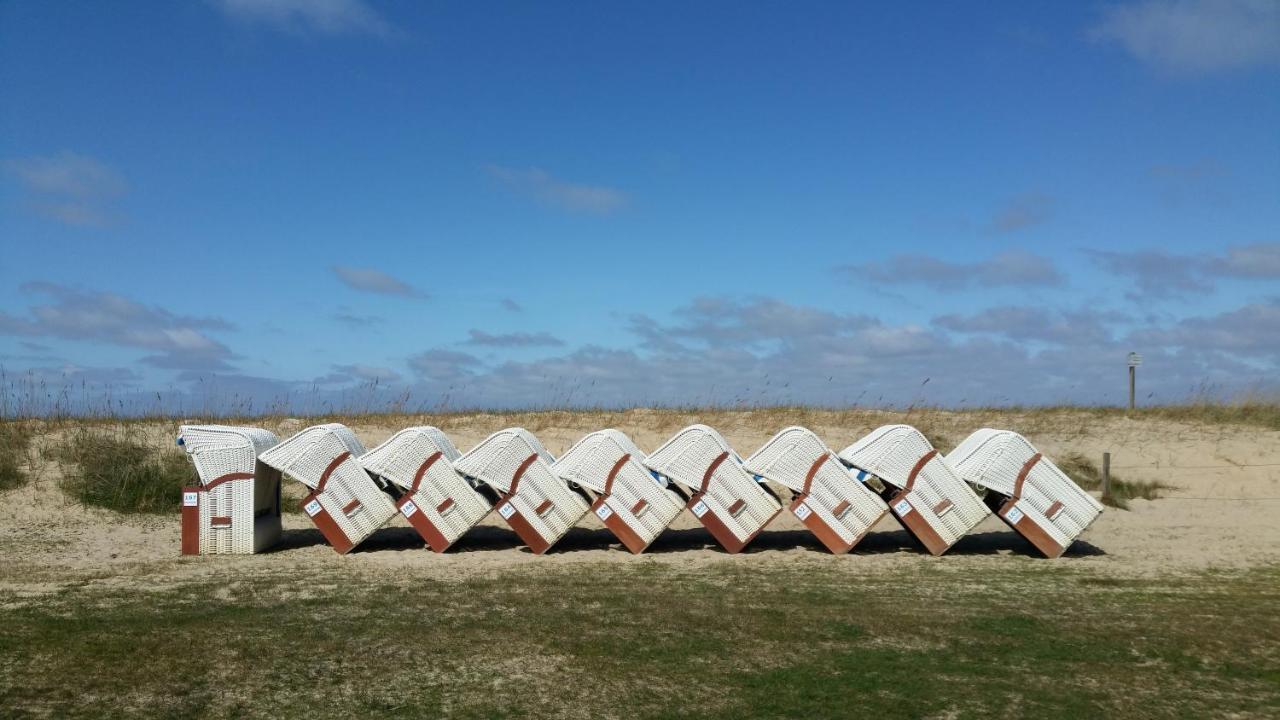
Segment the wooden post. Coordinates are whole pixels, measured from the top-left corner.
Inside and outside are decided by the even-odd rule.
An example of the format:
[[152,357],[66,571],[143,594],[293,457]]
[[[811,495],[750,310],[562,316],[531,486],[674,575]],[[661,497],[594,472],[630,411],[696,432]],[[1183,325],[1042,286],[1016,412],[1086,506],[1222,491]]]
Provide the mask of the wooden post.
[[1129,367],[1129,410],[1132,411],[1135,409],[1135,390],[1136,366],[1131,364]]
[[1110,467],[1111,455],[1108,451],[1103,453],[1102,474],[1102,496],[1104,500],[1110,498],[1111,494]]

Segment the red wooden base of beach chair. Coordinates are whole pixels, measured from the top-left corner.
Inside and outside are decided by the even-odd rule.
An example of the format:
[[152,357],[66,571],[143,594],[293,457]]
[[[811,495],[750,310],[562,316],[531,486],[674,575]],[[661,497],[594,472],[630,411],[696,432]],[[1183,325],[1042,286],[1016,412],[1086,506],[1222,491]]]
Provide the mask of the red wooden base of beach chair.
[[[710,533],[715,540],[730,554],[736,554],[740,552],[781,512],[781,507],[776,511],[759,528],[744,539],[740,540],[736,536],[708,505],[702,502],[703,492],[699,491],[693,494],[687,503],[687,507]],[[699,514],[699,504],[701,504],[701,514]]]
[[832,554],[846,554],[859,542],[863,539],[869,530],[875,523],[871,523],[867,530],[853,538],[851,542],[845,542],[835,530],[831,527],[815,512],[808,505],[806,496],[800,495],[792,502],[789,509],[814,535]]
[[397,508],[413,528],[423,539],[428,547],[437,553],[444,553],[452,544],[420,509],[416,501],[406,494],[396,501]]
[[183,497],[181,512],[181,555],[198,555],[200,551],[200,503],[205,498],[203,488],[187,486],[182,489]]
[[[996,502],[1003,500],[998,509],[994,508],[995,514],[1011,528],[1029,542],[1040,552],[1048,558],[1052,559],[1061,556],[1067,548],[1056,541],[1037,523],[1027,513],[1035,510],[1016,507],[1018,500],[1000,497]],[[1050,511],[1061,508],[1056,508],[1051,506]]]
[[325,508],[321,504],[318,499],[319,492],[313,492],[304,498],[302,502],[302,508],[332,547],[339,554],[346,554],[356,545],[347,536]]
[[[602,522],[629,551],[634,554],[640,554],[647,548],[650,543],[646,541],[633,530],[618,514],[607,507],[605,503],[608,496],[599,496],[592,505],[591,509]],[[607,511],[602,518],[601,507]]]
[[528,546],[533,553],[538,555],[545,554],[551,547],[553,543],[545,538],[525,519],[517,508],[509,500],[505,495],[495,508],[523,543]]
[[892,497],[888,502],[890,509],[907,531],[932,555],[939,556],[946,552],[951,546],[924,520],[921,514],[908,498],[909,491],[901,491]]

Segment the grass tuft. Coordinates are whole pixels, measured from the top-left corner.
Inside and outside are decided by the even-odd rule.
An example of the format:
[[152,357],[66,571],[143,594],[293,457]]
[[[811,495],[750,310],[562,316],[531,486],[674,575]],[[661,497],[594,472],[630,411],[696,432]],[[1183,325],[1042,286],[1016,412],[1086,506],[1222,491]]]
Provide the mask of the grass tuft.
[[33,433],[28,423],[13,421],[0,421],[0,491],[15,489],[26,485],[30,478],[26,469],[31,464],[30,451]]
[[192,483],[194,471],[181,453],[169,448],[159,448],[135,438],[98,429],[82,429],[68,434],[53,447],[53,454],[63,465],[62,489],[69,495],[84,505],[104,508],[123,513],[171,513],[176,509],[182,486]]
[[[1120,509],[1129,509],[1128,501],[1134,499],[1154,500],[1160,497],[1163,490],[1173,490],[1174,486],[1156,481],[1130,481],[1118,478],[1113,471],[1111,475],[1111,495],[1102,498],[1104,504]],[[1099,490],[1102,486],[1102,475],[1100,469],[1086,456],[1075,451],[1054,459],[1054,463],[1084,490]]]

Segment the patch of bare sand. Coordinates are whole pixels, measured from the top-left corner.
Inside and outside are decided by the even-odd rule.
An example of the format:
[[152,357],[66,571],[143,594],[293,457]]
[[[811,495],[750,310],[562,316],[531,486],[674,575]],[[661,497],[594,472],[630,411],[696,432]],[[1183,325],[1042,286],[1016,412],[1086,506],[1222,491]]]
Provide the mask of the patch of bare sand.
[[[631,556],[590,513],[548,556],[532,556],[498,518],[490,516],[445,555],[432,554],[399,516],[349,556],[336,556],[302,514],[285,514],[285,541],[275,551],[252,557],[180,557],[178,516],[127,516],[78,506],[58,491],[58,464],[39,459],[35,483],[0,495],[0,589],[9,605],[85,583],[111,588],[161,588],[210,580],[297,577],[299,593],[316,583],[337,582],[352,575],[412,585],[424,581],[452,582],[505,572],[537,573],[594,563],[655,564],[693,574],[701,569],[803,564],[817,571],[861,577],[909,567],[941,567],[964,576],[1031,563],[1121,575],[1145,575],[1243,568],[1280,561],[1280,450],[1280,433],[1251,427],[1182,424],[1164,421],[1064,417],[1058,425],[1023,430],[1049,457],[1075,451],[1099,460],[1103,451],[1111,451],[1116,474],[1130,480],[1157,480],[1176,486],[1164,499],[1132,501],[1130,512],[1109,508],[1062,560],[1048,561],[1036,557],[1024,541],[992,517],[940,559],[919,552],[893,517],[886,517],[849,556],[831,557],[789,513],[782,513],[742,556],[722,553],[687,512],[643,556]],[[796,419],[779,411],[715,412],[716,425],[744,456]],[[652,450],[694,416],[637,409],[607,416],[644,449]],[[536,432],[553,453],[563,452],[582,435],[598,428],[599,414],[553,413],[539,419]],[[505,425],[503,415],[451,416],[448,431],[458,448],[467,449]],[[805,412],[803,419],[837,451],[889,418],[868,417],[865,425],[826,422],[821,413]],[[930,418],[930,435],[954,445],[972,429],[972,417],[939,413]],[[355,425],[360,440],[371,447],[402,428],[383,424]],[[170,432],[170,423],[148,429],[158,437]]]

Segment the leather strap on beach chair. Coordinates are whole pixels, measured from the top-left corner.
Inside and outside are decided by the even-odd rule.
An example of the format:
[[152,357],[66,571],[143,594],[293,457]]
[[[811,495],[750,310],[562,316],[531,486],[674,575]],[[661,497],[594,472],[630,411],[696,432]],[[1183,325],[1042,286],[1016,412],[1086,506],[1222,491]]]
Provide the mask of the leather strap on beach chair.
[[421,482],[425,475],[432,465],[442,457],[442,451],[437,451],[428,457],[420,466],[416,472],[409,492],[412,494],[416,493],[419,489]]
[[351,453],[348,451],[340,454],[333,459],[322,473],[315,489],[316,494],[323,492],[328,481],[333,472],[346,460],[351,457]]
[[935,448],[922,455],[916,463],[908,475],[907,481],[903,489],[904,492],[909,492],[913,489],[916,479],[925,466],[938,452]]
[[1012,499],[1016,500],[1021,498],[1023,485],[1030,472],[1034,467],[1042,458],[1042,454],[1037,452],[1027,461],[1021,469],[1016,479],[1013,491]]
[[[517,493],[519,483],[523,475],[527,470],[539,456],[538,453],[533,453],[521,463],[513,475],[513,477],[510,487],[509,497],[514,497]],[[538,505],[534,510],[537,515],[544,517],[553,509],[554,505],[550,499],[544,498],[543,502]]]
[[[603,490],[602,499],[611,496],[615,480],[618,474],[630,459],[631,455],[628,453],[621,456],[612,467],[606,478]],[[649,506],[647,501],[641,498],[630,508],[631,514],[637,516],[644,512]]]
[[699,493],[704,494],[708,491],[711,478],[716,469],[728,458],[729,452],[721,452],[709,465],[704,474],[699,491]]

